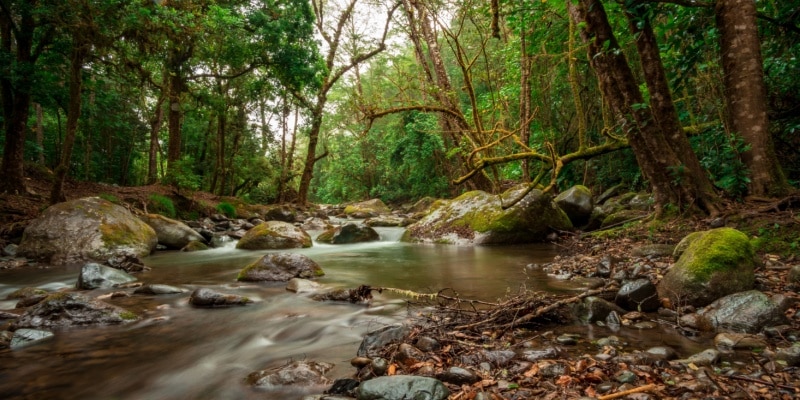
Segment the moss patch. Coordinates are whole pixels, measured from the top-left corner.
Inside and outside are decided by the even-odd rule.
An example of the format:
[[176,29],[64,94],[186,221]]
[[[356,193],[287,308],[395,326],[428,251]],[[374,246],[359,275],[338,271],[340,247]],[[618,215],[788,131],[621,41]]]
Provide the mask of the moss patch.
[[720,228],[708,231],[701,237],[697,238],[688,246],[676,265],[684,268],[698,280],[707,280],[713,273],[721,271],[729,271],[745,267],[754,267],[755,261],[755,252],[746,234],[731,228]]

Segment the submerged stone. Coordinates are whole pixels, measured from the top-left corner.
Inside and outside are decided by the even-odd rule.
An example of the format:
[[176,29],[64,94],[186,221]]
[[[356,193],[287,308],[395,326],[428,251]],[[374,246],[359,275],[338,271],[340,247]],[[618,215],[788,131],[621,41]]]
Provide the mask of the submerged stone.
[[33,329],[19,329],[14,332],[10,342],[10,348],[15,349],[48,339],[54,336],[53,332]]
[[123,271],[113,268],[95,263],[88,263],[83,266],[76,284],[76,288],[85,290],[89,290],[101,288],[111,288],[123,284],[136,281],[137,278]]
[[265,255],[258,260],[242,269],[237,278],[240,281],[288,281],[294,278],[314,278],[324,275],[324,272],[317,263],[307,256],[297,253],[271,253]]
[[246,297],[232,294],[226,294],[205,288],[198,288],[193,291],[189,299],[189,303],[195,306],[202,307],[221,307],[243,305],[251,303],[253,301]]
[[327,385],[332,382],[323,375],[335,366],[329,363],[310,361],[297,361],[290,364],[251,373],[246,380],[249,385],[261,388],[274,388],[284,386],[304,386]]
[[29,309],[12,324],[16,328],[52,328],[74,326],[101,325],[114,325],[134,321],[138,319],[137,315],[122,308],[90,298],[78,293],[59,292],[50,295],[34,307]]
[[363,382],[356,391],[358,400],[406,400],[410,399],[419,400],[444,400],[450,395],[449,391],[443,383],[437,379],[426,377],[401,375],[379,377]]

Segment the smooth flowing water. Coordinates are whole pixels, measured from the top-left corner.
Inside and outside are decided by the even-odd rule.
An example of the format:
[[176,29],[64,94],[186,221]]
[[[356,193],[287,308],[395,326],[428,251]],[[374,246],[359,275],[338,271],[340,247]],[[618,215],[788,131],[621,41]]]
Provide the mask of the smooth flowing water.
[[[337,365],[328,375],[333,377],[346,376],[355,371],[349,364],[364,333],[405,318],[408,314],[405,299],[377,294],[370,307],[330,302],[321,303],[285,290],[285,284],[237,283],[235,277],[241,268],[268,252],[236,250],[232,244],[225,247],[197,253],[160,252],[144,260],[151,270],[137,275],[142,282],[168,284],[186,288],[207,287],[223,292],[246,295],[257,302],[248,306],[216,309],[200,309],[187,305],[188,294],[160,296],[133,296],[106,300],[143,315],[140,321],[122,326],[65,329],[57,331],[53,339],[15,350],[0,353],[0,398],[61,399],[201,399],[300,398],[301,394],[256,391],[243,383],[244,378],[254,371],[302,359],[331,362]],[[547,246],[493,247],[467,247],[414,245],[397,242],[403,230],[395,228],[380,228],[382,241],[355,245],[328,245],[315,243],[313,248],[292,250],[305,254],[320,264],[327,274],[318,281],[328,287],[354,287],[363,284],[428,292],[450,287],[466,298],[495,299],[509,290],[516,291],[522,286],[545,288],[546,276],[526,276],[525,264],[550,261],[555,251]],[[0,299],[20,287],[39,287],[52,290],[75,286],[79,267],[0,271]],[[16,301],[0,301],[0,309],[13,309]],[[93,296],[109,291],[92,291]]]
[[[244,266],[268,252],[237,250],[232,246],[194,253],[160,252],[144,260],[151,270],[138,275],[141,282],[175,285],[191,290],[199,286],[248,296],[257,302],[244,307],[201,309],[187,304],[188,295],[147,296],[135,295],[106,300],[143,315],[140,321],[122,326],[64,329],[56,332],[55,338],[19,349],[0,353],[0,399],[283,399],[302,398],[303,393],[254,390],[243,382],[248,373],[302,359],[335,363],[336,367],[327,375],[334,378],[351,375],[355,370],[348,364],[365,332],[402,320],[410,313],[404,298],[377,294],[371,306],[312,301],[307,296],[286,292],[284,284],[235,282],[236,273]],[[556,250],[548,245],[473,247],[418,245],[397,242],[403,230],[395,228],[380,228],[382,241],[356,245],[328,245],[315,243],[313,248],[295,250],[317,261],[327,274],[318,281],[326,286],[351,288],[363,284],[428,292],[451,288],[464,298],[493,300],[524,287],[536,290],[558,291],[556,283],[539,270],[525,268],[527,264],[549,262]],[[79,267],[0,272],[0,299],[20,287],[39,287],[52,290],[75,286]],[[15,301],[0,300],[0,309],[14,309]],[[100,295],[104,291],[92,291],[90,295]]]

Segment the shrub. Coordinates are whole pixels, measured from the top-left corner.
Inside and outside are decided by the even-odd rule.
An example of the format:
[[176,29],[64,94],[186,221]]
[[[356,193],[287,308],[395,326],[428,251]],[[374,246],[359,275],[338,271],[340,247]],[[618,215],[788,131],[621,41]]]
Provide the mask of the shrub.
[[149,196],[148,204],[151,209],[151,211],[171,218],[175,218],[177,213],[173,202],[170,198],[157,194],[153,194]]
[[225,202],[220,202],[215,208],[217,211],[223,214],[229,218],[235,218],[236,216],[236,210],[234,206],[229,203]]

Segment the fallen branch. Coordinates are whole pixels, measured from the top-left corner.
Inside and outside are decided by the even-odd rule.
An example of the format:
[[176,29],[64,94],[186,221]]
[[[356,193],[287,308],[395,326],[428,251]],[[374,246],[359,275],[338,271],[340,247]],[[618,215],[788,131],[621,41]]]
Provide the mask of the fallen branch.
[[520,325],[529,322],[534,319],[538,318],[547,313],[554,311],[559,308],[566,305],[580,301],[587,297],[609,292],[616,291],[608,286],[603,288],[585,292],[579,295],[557,301],[549,305],[537,308],[534,312],[529,313],[502,326],[502,328],[510,328],[516,325]]
[[618,398],[626,396],[630,394],[645,392],[649,391],[657,387],[655,384],[649,384],[643,386],[611,394],[598,397],[598,400],[609,400]]

